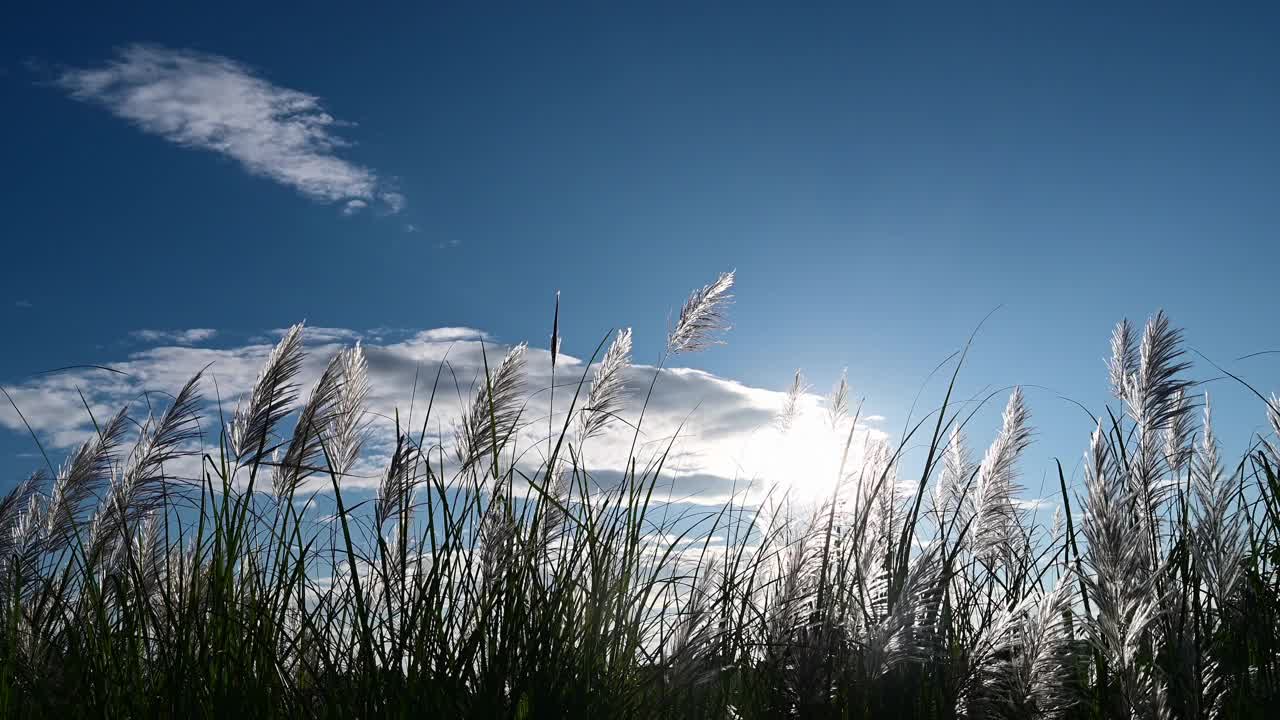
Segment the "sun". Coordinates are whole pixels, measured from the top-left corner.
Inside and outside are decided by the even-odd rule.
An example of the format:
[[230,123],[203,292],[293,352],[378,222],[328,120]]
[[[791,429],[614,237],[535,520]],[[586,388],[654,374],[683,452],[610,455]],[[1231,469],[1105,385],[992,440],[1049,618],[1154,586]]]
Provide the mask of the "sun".
[[[798,414],[788,428],[775,423],[759,431],[753,438],[744,464],[763,480],[779,500],[783,495],[797,507],[816,506],[833,495],[843,471],[843,477],[856,476],[864,455],[864,449],[869,430],[860,426],[850,433],[850,419],[845,419],[834,427],[826,413],[812,410]],[[846,482],[841,484],[842,491],[846,490]]]

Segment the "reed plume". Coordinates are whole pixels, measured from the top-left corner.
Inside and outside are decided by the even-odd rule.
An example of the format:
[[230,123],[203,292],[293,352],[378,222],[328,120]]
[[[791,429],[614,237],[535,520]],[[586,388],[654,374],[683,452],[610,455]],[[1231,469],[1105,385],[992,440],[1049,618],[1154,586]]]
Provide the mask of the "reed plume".
[[182,479],[166,471],[165,467],[195,452],[187,445],[199,438],[198,408],[201,401],[198,386],[203,374],[203,370],[194,375],[179,392],[161,418],[150,418],[140,430],[138,439],[121,473],[115,478],[95,514],[90,527],[88,561],[92,566],[105,561],[114,562],[113,555],[122,542],[127,542],[131,529],[137,527],[143,518],[166,507],[175,480]]
[[231,454],[241,464],[255,466],[270,456],[273,450],[271,440],[275,428],[289,413],[297,398],[298,388],[294,381],[301,368],[304,357],[302,339],[303,327],[301,323],[291,327],[272,350],[247,399],[238,407],[228,428],[227,437]]
[[44,535],[50,545],[45,549],[52,551],[67,545],[82,522],[86,503],[98,498],[111,477],[116,459],[115,454],[124,437],[128,421],[125,409],[121,410],[101,427],[96,437],[84,443],[60,471],[54,481],[46,513]]
[[1075,579],[1069,571],[1059,577],[1053,589],[1028,607],[1015,627],[1014,652],[1003,690],[1006,695],[1002,704],[1012,717],[1044,718],[1048,720],[1062,717],[1080,702],[1073,675],[1077,656],[1072,631],[1073,621],[1072,604]]
[[1085,464],[1086,499],[1082,533],[1087,542],[1084,560],[1092,572],[1086,579],[1089,600],[1096,611],[1085,627],[1090,642],[1105,659],[1119,693],[1117,711],[1127,717],[1145,719],[1155,717],[1163,686],[1150,666],[1140,661],[1143,649],[1150,646],[1152,630],[1161,616],[1164,604],[1159,593],[1143,532],[1146,525],[1134,510],[1143,507],[1138,492],[1126,479],[1126,470],[1114,457],[1100,424],[1095,431]]
[[1205,581],[1210,596],[1220,614],[1233,605],[1236,587],[1244,568],[1243,563],[1246,550],[1246,540],[1241,527],[1241,515],[1233,512],[1239,486],[1235,479],[1224,472],[1219,457],[1218,442],[1213,430],[1209,399],[1206,392],[1204,402],[1204,415],[1201,440],[1195,455],[1192,476],[1192,488],[1194,497],[1193,512],[1197,535],[1191,546],[1195,554],[1198,567]]
[[971,523],[969,534],[974,551],[984,555],[998,548],[1009,548],[1017,544],[1018,512],[1013,500],[1022,491],[1017,482],[1016,461],[1031,441],[1032,430],[1028,424],[1029,414],[1020,388],[1015,388],[1011,394],[1003,414],[1001,429],[987,451],[979,467],[973,491]]
[[401,525],[412,507],[414,489],[422,478],[415,470],[419,456],[417,448],[407,434],[401,434],[398,439],[387,468],[378,487],[374,505],[374,523],[379,532],[389,520],[397,520]]
[[36,471],[20,482],[0,500],[0,588],[8,573],[9,565],[16,559],[25,565],[34,562],[29,553],[36,540],[33,533],[39,526],[44,505],[41,501],[41,488],[48,481],[44,471]]
[[791,430],[800,413],[800,407],[803,396],[809,388],[800,369],[796,369],[793,380],[784,398],[783,404],[774,421],[784,433]]
[[339,357],[340,374],[339,387],[324,435],[327,450],[333,470],[340,477],[349,473],[359,458],[367,433],[367,424],[365,420],[365,406],[370,390],[367,361],[361,345],[357,342],[353,347],[343,351]]
[[619,331],[596,369],[586,404],[579,412],[578,444],[603,432],[616,417],[625,399],[626,391],[625,373],[630,364],[632,345],[632,333],[630,327]]
[[[971,457],[964,432],[957,426],[952,426],[943,454],[943,463],[939,479],[934,485],[932,501],[932,511],[940,531],[949,532],[955,527],[964,523],[956,521],[964,514],[965,506],[965,491],[976,469]],[[951,515],[950,525],[947,515]]]
[[273,493],[278,498],[291,498],[300,484],[314,473],[322,469],[324,462],[324,429],[333,422],[342,389],[343,367],[343,352],[332,357],[314,386],[311,394],[299,413],[283,458],[275,465],[273,477]]
[[1111,356],[1108,367],[1112,393],[1116,398],[1122,400],[1126,399],[1131,376],[1137,371],[1139,355],[1136,340],[1130,323],[1126,317],[1116,325],[1111,336]]
[[729,271],[720,275],[714,282],[694,291],[682,307],[675,327],[668,336],[667,353],[672,355],[699,351],[721,342],[716,336],[729,329],[725,313],[732,300],[731,290],[735,281],[735,271]]
[[850,389],[847,374],[847,367],[842,371],[839,379],[827,397],[826,404],[829,424],[833,430],[838,429],[840,424],[847,418],[850,410],[849,397]]
[[457,433],[456,453],[461,466],[467,470],[488,455],[495,463],[502,447],[515,432],[520,414],[524,378],[525,342],[510,349],[496,369],[479,384],[469,409],[464,412]]

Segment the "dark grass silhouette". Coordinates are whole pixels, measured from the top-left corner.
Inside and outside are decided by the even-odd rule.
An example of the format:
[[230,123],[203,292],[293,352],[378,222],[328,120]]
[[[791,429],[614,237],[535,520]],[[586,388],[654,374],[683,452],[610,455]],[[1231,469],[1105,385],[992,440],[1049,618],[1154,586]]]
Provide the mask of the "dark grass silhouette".
[[[1177,331],[1158,313],[1139,338],[1126,322],[1117,327],[1110,375],[1117,404],[1088,439],[1084,491],[1074,496],[1059,469],[1065,511],[1048,527],[1034,526],[1018,503],[1017,465],[1031,438],[1030,413],[1016,388],[1008,400],[1000,430],[978,463],[964,444],[969,411],[952,401],[955,374],[940,406],[892,445],[870,445],[856,468],[848,460],[856,419],[843,381],[827,401],[830,425],[848,439],[832,497],[807,508],[777,492],[751,504],[737,499],[710,513],[676,512],[655,494],[667,453],[633,453],[621,480],[601,487],[580,459],[595,436],[626,421],[639,436],[647,395],[620,382],[631,352],[630,331],[619,332],[559,403],[565,412],[536,463],[516,444],[524,418],[523,345],[489,363],[448,446],[428,441],[427,427],[395,427],[394,448],[374,499],[355,503],[343,483],[362,456],[368,376],[359,346],[340,352],[300,406],[301,326],[288,332],[211,451],[193,460],[202,375],[180,390],[165,411],[133,428],[123,413],[96,424],[97,433],[52,476],[37,472],[0,500],[0,714],[15,717],[168,717],[777,718],[1166,718],[1261,717],[1280,689],[1280,541],[1280,451],[1264,438],[1233,466],[1222,464],[1206,399],[1194,397]],[[717,342],[734,279],[731,272],[691,295],[669,337],[667,357]],[[903,467],[907,443],[926,445],[922,467]],[[171,470],[182,461],[200,463],[199,478],[185,480]],[[1280,433],[1280,402],[1262,400],[1262,410]],[[331,499],[332,516],[315,512]]]

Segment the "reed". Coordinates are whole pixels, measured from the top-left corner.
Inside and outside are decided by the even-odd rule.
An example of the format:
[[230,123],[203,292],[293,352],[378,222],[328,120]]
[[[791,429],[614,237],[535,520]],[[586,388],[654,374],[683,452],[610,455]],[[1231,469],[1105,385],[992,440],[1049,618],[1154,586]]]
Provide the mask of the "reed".
[[[525,345],[513,346],[474,383],[449,443],[396,424],[373,498],[359,499],[346,480],[370,461],[369,369],[359,345],[335,353],[302,403],[303,326],[291,327],[270,354],[261,375],[199,463],[200,477],[178,477],[198,451],[201,374],[191,379],[158,415],[133,425],[124,410],[106,420],[53,476],[33,472],[0,501],[0,716],[134,716],[778,718],[1261,718],[1280,690],[1280,460],[1272,437],[1257,438],[1237,464],[1224,464],[1206,398],[1198,421],[1180,333],[1158,312],[1138,337],[1127,320],[1115,328],[1107,379],[1119,405],[1101,416],[1088,443],[1079,495],[1062,479],[1062,511],[1044,528],[1020,508],[1019,468],[1034,448],[1026,397],[1013,388],[998,430],[978,463],[967,448],[969,410],[947,400],[900,439],[853,446],[858,419],[844,376],[825,400],[823,430],[845,437],[831,494],[807,505],[780,488],[736,496],[712,512],[660,500],[671,445],[634,442],[622,476],[605,483],[584,459],[607,432],[642,433],[644,401],[628,392],[632,331],[622,329],[557,399],[563,424],[526,417]],[[727,272],[688,297],[667,340],[663,359],[721,342],[735,276]],[[776,427],[781,432],[809,431],[795,420],[812,399],[798,370]],[[921,470],[903,467],[921,428],[936,423]],[[522,431],[535,423],[552,437],[521,448]],[[1280,403],[1271,401],[1259,413],[1280,432]],[[558,303],[552,344],[559,353]]]

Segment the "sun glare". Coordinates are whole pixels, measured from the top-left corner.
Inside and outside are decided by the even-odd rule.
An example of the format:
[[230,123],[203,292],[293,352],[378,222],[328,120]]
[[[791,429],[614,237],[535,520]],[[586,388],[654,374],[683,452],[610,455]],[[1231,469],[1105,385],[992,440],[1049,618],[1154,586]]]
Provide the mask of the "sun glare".
[[[798,507],[817,505],[834,493],[843,466],[842,492],[847,492],[850,479],[856,479],[864,457],[866,442],[876,431],[859,425],[850,436],[848,418],[833,428],[826,413],[813,406],[802,411],[786,429],[777,423],[757,433],[747,451],[745,466],[755,473],[778,498],[785,497]],[[846,444],[849,452],[845,457]]]

